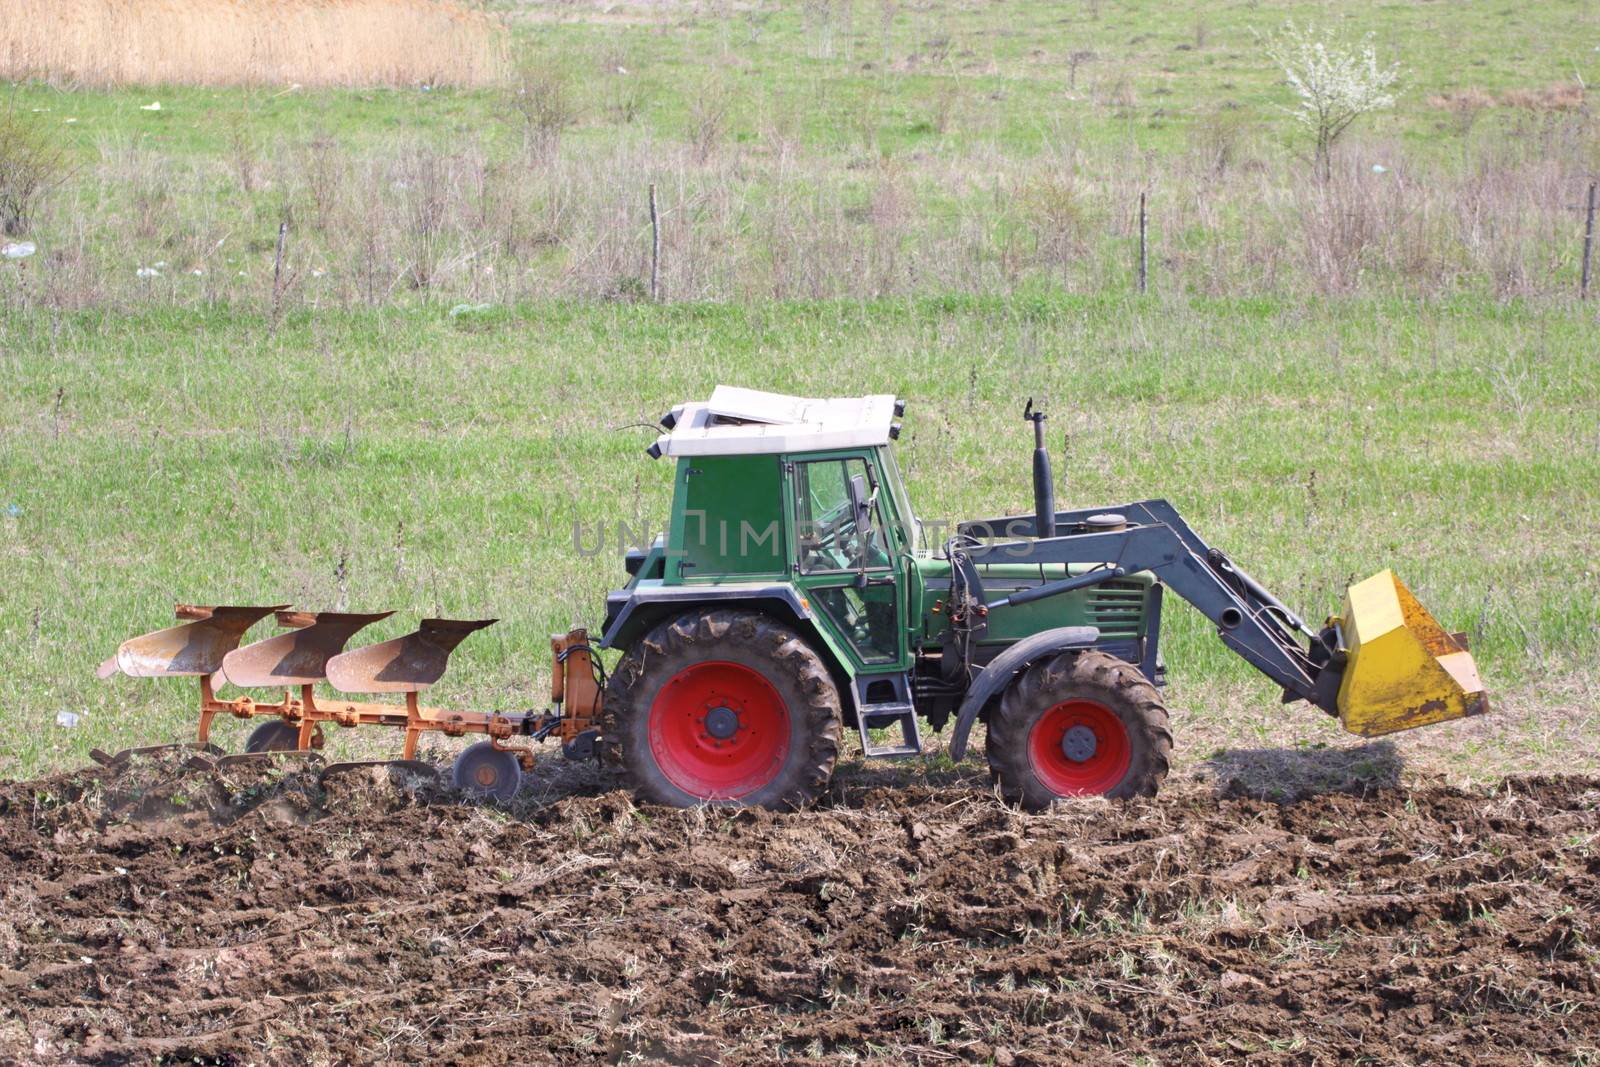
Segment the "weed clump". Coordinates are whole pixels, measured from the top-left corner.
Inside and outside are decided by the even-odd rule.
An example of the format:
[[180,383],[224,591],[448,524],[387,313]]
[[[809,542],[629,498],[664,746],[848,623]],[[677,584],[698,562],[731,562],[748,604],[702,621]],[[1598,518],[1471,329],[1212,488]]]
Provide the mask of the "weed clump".
[[10,238],[24,234],[50,192],[67,178],[70,168],[66,152],[41,124],[22,115],[13,106],[0,113],[0,233]]

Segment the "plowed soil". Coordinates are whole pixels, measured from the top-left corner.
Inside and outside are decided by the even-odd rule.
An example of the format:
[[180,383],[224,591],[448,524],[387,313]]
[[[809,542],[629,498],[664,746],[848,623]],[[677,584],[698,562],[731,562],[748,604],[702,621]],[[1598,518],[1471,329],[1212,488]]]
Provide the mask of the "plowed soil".
[[1522,778],[1477,791],[1425,786],[1270,803],[1183,782],[1152,802],[1079,804],[1036,817],[1004,809],[969,770],[935,781],[855,766],[841,775],[830,804],[803,814],[642,809],[596,781],[559,800],[530,796],[507,808],[479,805],[366,770],[320,784],[303,766],[212,771],[160,757],[117,772],[100,768],[37,782],[0,784],[0,1060],[9,1063],[611,1063],[1068,1062],[1465,1063],[1594,1062],[1600,1031],[1600,779]]

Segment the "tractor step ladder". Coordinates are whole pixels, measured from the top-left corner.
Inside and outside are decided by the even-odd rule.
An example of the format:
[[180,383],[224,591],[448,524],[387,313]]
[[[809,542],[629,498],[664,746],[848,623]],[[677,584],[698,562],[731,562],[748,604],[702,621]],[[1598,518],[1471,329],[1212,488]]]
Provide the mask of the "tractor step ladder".
[[[875,758],[901,758],[920,755],[922,750],[918,720],[904,675],[857,676],[854,684],[858,725],[863,755]],[[887,701],[868,701],[867,695],[869,691],[881,688],[886,682],[894,686],[894,698]],[[871,730],[891,729],[891,738],[884,742],[873,740]],[[897,728],[898,738],[893,734]]]

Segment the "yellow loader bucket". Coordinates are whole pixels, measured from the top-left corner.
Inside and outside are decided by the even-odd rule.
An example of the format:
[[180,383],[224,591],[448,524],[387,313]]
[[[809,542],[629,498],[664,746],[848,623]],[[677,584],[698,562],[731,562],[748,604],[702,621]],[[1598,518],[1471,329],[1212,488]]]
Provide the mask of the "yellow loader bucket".
[[1487,712],[1488,700],[1475,663],[1466,646],[1465,635],[1447,633],[1390,569],[1349,587],[1340,624],[1348,660],[1337,699],[1340,722],[1347,731],[1364,736],[1375,736]]

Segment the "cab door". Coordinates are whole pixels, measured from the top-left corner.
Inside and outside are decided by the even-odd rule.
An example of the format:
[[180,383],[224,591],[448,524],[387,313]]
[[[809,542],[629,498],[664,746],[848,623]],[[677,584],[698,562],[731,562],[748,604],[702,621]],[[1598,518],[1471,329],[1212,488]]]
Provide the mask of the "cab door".
[[[847,650],[863,674],[906,669],[907,662],[902,581],[897,581],[899,546],[885,522],[886,496],[876,491],[881,482],[869,456],[842,453],[794,458],[787,465],[792,509],[792,566],[796,582],[837,644]],[[865,502],[866,528],[861,530],[851,493],[852,481],[859,487],[858,497]]]

